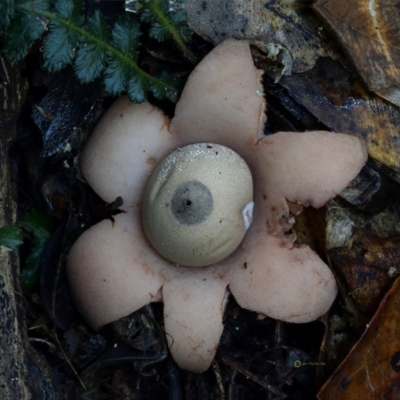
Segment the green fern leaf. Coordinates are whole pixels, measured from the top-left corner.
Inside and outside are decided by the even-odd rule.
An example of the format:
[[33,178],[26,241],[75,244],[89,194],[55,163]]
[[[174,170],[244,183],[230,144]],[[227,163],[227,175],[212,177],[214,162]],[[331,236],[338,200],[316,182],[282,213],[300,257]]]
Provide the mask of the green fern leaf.
[[[4,34],[3,53],[12,61],[17,61],[25,57],[35,41],[41,37],[46,27],[46,21],[35,14],[36,10],[46,10],[48,7],[48,2],[43,0],[38,0],[30,3],[26,3],[26,9],[18,9],[11,25],[9,20],[9,25]],[[11,16],[8,12],[8,18]]]
[[152,24],[149,30],[149,36],[153,38],[160,42],[164,41],[172,36],[171,35],[171,34],[166,27],[157,22]]
[[107,67],[104,72],[104,83],[105,89],[109,94],[113,96],[117,96],[124,92],[127,86],[129,78],[130,72],[130,68],[126,64],[120,63],[118,60],[110,59]]
[[0,34],[4,32],[5,29],[9,26],[10,22],[13,17],[14,13],[14,9],[13,7],[14,1],[12,0],[0,0],[0,11],[1,9],[0,16]]
[[113,29],[112,34],[113,44],[118,48],[131,57],[136,61],[137,55],[137,48],[139,44],[139,38],[141,34],[139,21],[133,16],[125,14],[118,20]]
[[169,75],[164,71],[163,71],[160,76],[159,78],[162,83],[163,81],[164,93],[164,98],[166,98],[175,103],[178,99],[178,93],[182,90],[183,86],[183,80],[179,78],[174,78]]
[[183,53],[191,62],[195,63],[196,59],[194,55],[186,45],[186,44],[191,38],[193,33],[187,24],[187,19],[185,10],[181,9],[176,10],[169,9],[169,4],[168,0],[141,0],[140,17],[142,21],[151,24],[149,35],[159,41],[163,41],[171,37],[181,48]]
[[151,81],[148,89],[153,93],[153,95],[157,98],[161,99],[166,98],[173,102],[177,102],[178,92],[177,88],[182,86],[182,80],[175,78],[171,78],[165,71],[160,74],[158,81]]
[[105,19],[99,11],[96,11],[93,16],[89,20],[87,30],[96,40],[91,41],[86,38],[82,39],[79,50],[78,49],[74,66],[77,77],[83,82],[90,82],[99,77],[102,73],[106,66],[107,60],[107,53],[105,47],[101,45],[110,41],[110,37],[107,25]]
[[37,210],[31,210],[26,217],[26,219],[19,222],[19,226],[25,230],[29,231],[32,235],[32,243],[25,267],[21,270],[20,279],[24,289],[30,289],[38,283],[39,275],[40,260],[47,242],[48,242],[54,229],[54,222],[50,217]]
[[14,0],[13,5],[19,9],[29,13],[34,14],[39,11],[48,10],[49,8],[49,0],[33,0],[29,1],[23,0]]
[[156,98],[165,98],[166,96],[166,91],[164,85],[158,82],[152,82],[150,86],[150,89]]
[[[138,54],[137,49],[139,43],[140,29],[139,23],[135,17],[128,15],[123,15],[116,23],[112,32],[112,44],[121,52],[110,52],[108,66],[105,71],[105,75],[104,82],[107,92],[114,95],[118,95],[122,92],[128,89],[128,82],[135,77],[131,66],[135,66],[138,71],[140,71],[136,64]],[[133,89],[137,86],[132,84],[132,89],[129,90],[132,101],[141,95],[135,97]]]
[[[139,102],[146,100],[147,92],[151,91],[157,98],[167,98],[175,102],[178,91],[175,80],[163,76],[156,78],[139,68],[137,61],[139,52],[140,24],[137,18],[128,13],[121,16],[111,31],[100,11],[95,11],[91,17],[86,20],[82,15],[82,0],[32,0],[0,0],[0,5],[4,5],[4,12],[0,18],[0,29],[4,28],[2,51],[12,60],[22,59],[27,53],[34,41],[38,39],[47,31],[42,47],[44,58],[44,67],[51,71],[57,71],[68,65],[72,65],[78,78],[83,82],[89,82],[101,77],[106,89],[111,95],[117,95],[126,91],[132,101]],[[149,0],[156,10],[161,10],[161,14],[154,13],[150,8],[148,17],[153,22],[152,34],[163,40],[171,35],[171,24],[178,26],[185,18],[179,14],[174,21],[161,8],[163,0]],[[182,37],[177,38],[182,41]]]
[[80,0],[57,0],[55,3],[55,12],[61,17],[71,20],[71,24],[78,20],[78,18],[81,14],[82,8],[82,1]]
[[147,3],[142,1],[141,7],[139,8],[140,14],[140,20],[149,24],[154,22],[157,20],[156,17],[155,13],[150,9],[148,4]]
[[175,12],[171,12],[170,11],[169,16],[185,42],[189,42],[192,38],[193,34],[193,30],[187,25],[187,18],[186,11],[182,9],[180,9]]
[[[75,52],[76,44],[80,36],[72,27],[82,25],[83,19],[80,15],[81,9],[81,2],[78,0],[58,0],[55,5],[55,10],[54,17],[58,17],[62,18],[62,22],[55,20],[49,23],[49,32],[42,47],[45,60],[43,67],[50,71],[54,72],[59,70],[72,63],[75,56]],[[67,20],[67,24],[63,22]]]
[[136,77],[131,78],[128,83],[127,92],[129,97],[131,101],[139,103],[145,101],[146,101],[147,97],[146,93],[148,89],[148,88],[145,81],[140,76],[136,76]]

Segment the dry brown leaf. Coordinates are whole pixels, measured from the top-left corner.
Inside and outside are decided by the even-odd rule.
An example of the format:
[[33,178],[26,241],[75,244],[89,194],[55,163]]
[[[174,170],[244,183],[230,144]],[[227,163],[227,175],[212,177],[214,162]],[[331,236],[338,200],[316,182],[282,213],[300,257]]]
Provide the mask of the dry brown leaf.
[[375,91],[385,89],[400,84],[400,71],[398,67],[400,62],[400,0],[373,0],[369,1],[357,0],[350,1],[326,0],[319,0],[314,5],[315,9],[336,34],[346,51],[370,89]]
[[399,134],[400,118],[400,109],[383,100],[379,96],[367,91],[361,81],[356,78],[340,64],[329,59],[325,58],[319,60],[313,70],[301,74],[297,74],[290,77],[284,76],[279,83],[288,90],[294,98],[329,128],[338,132],[352,133],[365,138],[370,156],[395,171],[400,172],[400,138]]
[[330,257],[333,263],[343,274],[351,296],[358,307],[364,311],[375,311],[384,294],[396,278],[400,273],[400,236],[393,236],[386,238],[380,238],[369,233],[369,238],[366,232],[360,231],[355,235],[354,239],[353,246],[347,247],[336,248],[329,250]]
[[400,393],[400,278],[398,278],[383,300],[367,329],[360,340],[353,348],[351,352],[326,383],[317,396],[319,400],[357,400],[400,399]]
[[306,71],[313,67],[318,57],[327,57],[336,58],[336,48],[332,48],[332,40],[322,23],[307,4],[302,3],[297,0],[250,0],[246,1],[240,0],[186,0],[184,6],[187,12],[189,25],[201,36],[215,44],[219,43],[229,37],[249,40],[265,52],[271,59],[279,61],[283,66],[282,75]]

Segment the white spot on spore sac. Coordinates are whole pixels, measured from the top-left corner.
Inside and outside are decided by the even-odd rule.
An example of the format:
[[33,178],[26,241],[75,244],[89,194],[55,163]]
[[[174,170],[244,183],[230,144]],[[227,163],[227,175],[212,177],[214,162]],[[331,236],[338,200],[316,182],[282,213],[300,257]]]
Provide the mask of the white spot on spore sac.
[[248,203],[247,203],[244,208],[243,207],[242,213],[244,224],[245,230],[247,231],[251,225],[253,218],[254,202],[252,201]]

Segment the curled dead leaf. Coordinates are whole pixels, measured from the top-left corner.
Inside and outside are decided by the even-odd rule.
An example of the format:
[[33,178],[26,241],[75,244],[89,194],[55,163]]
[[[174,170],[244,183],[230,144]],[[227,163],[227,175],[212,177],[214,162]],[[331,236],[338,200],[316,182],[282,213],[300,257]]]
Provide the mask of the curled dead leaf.
[[400,71],[398,67],[400,60],[400,15],[399,8],[400,4],[398,0],[376,0],[367,2],[360,0],[351,2],[332,0],[319,0],[314,4],[314,8],[334,32],[370,90],[376,91],[386,99],[400,106]]
[[400,278],[398,278],[383,300],[361,339],[353,348],[348,356],[325,384],[317,396],[319,400],[349,400],[360,399],[364,400],[391,399],[398,399],[400,392],[400,338],[399,334],[400,324]]

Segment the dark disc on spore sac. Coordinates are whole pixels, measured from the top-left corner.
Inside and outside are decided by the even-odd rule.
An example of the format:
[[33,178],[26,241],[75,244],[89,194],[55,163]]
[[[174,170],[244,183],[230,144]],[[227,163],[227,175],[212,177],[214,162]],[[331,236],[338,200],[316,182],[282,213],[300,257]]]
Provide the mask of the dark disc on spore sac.
[[178,186],[172,195],[171,202],[171,211],[172,213],[179,223],[186,226],[197,225],[205,221],[211,213],[213,208],[213,198],[211,192],[205,185],[198,181],[186,181]]

